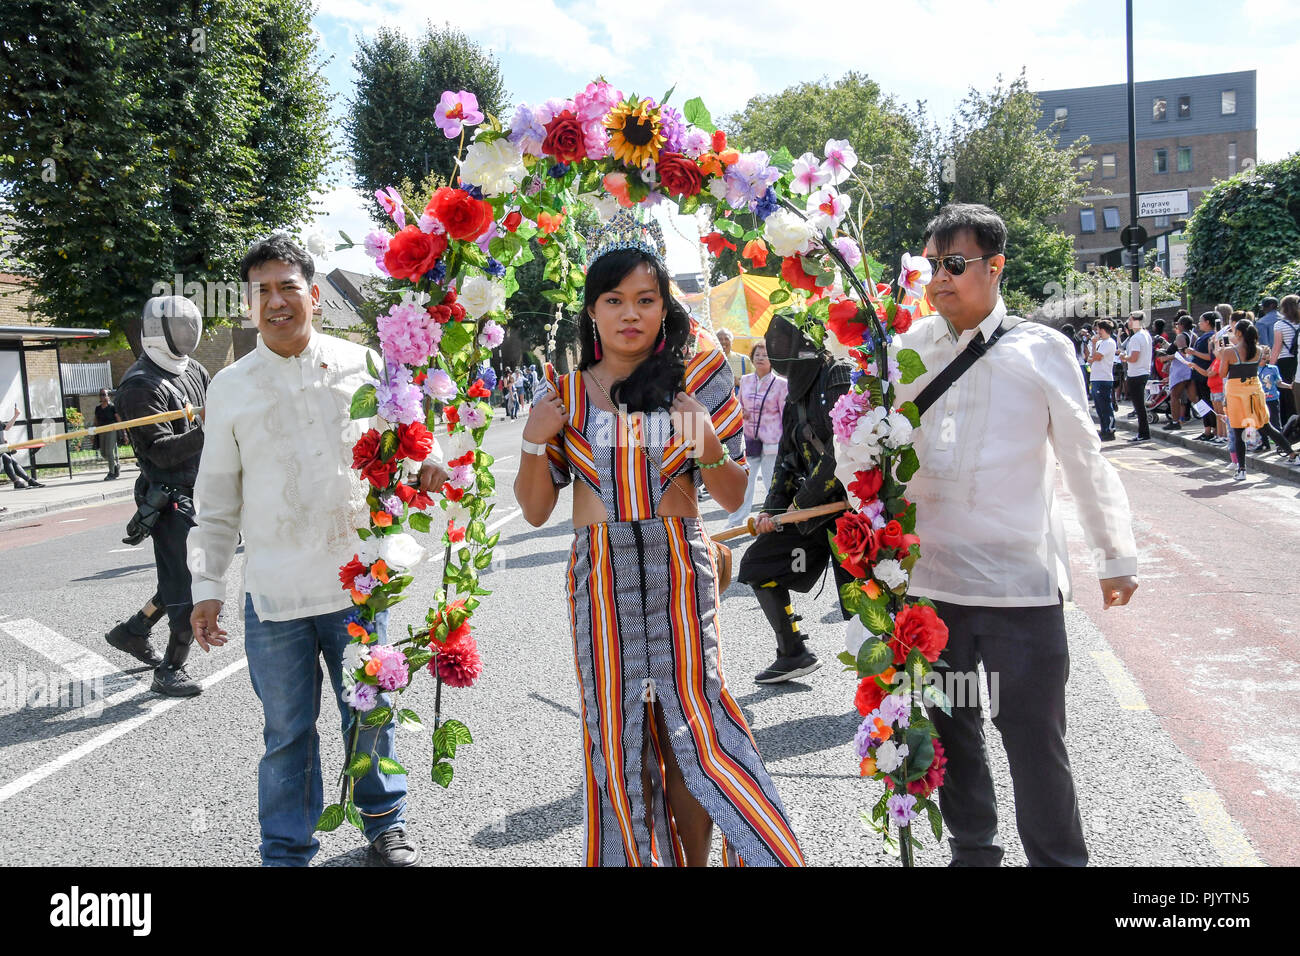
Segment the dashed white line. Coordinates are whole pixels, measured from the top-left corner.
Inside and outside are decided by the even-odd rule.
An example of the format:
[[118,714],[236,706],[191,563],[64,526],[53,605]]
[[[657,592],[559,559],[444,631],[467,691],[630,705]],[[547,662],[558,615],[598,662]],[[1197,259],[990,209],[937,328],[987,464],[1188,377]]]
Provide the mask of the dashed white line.
[[1194,812],[1203,830],[1224,866],[1245,866],[1258,867],[1263,865],[1249,842],[1232,819],[1218,794],[1211,790],[1184,792],[1183,799]]

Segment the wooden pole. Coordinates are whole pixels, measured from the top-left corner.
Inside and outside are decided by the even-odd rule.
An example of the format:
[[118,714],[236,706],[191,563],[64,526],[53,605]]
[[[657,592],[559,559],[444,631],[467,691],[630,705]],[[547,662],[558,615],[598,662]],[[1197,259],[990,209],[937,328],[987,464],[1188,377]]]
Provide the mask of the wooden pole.
[[26,448],[38,448],[55,441],[69,441],[104,433],[133,427],[166,422],[183,418],[192,419],[202,412],[202,407],[196,408],[187,404],[184,409],[166,412],[102,426],[93,426],[88,428],[41,438],[27,440],[10,444],[0,444],[0,452],[9,452]]
[[[788,512],[775,516],[773,520],[779,526],[786,524],[797,523],[830,514],[834,514],[848,509],[848,504],[844,502],[836,502],[807,509]],[[713,541],[724,541],[748,535],[757,536],[758,532],[755,523],[755,519],[751,517],[744,526],[709,536]]]

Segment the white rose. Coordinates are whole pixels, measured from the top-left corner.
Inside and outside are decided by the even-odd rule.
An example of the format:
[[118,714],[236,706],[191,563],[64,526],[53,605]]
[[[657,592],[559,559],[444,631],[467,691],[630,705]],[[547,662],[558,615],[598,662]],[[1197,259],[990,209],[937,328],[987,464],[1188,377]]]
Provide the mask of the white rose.
[[873,635],[864,625],[859,617],[855,615],[846,623],[845,648],[850,655],[856,656],[862,644]]
[[804,251],[810,246],[813,236],[812,227],[801,217],[787,209],[778,209],[764,222],[764,236],[776,254],[785,257]]
[[513,192],[526,173],[519,148],[504,137],[490,142],[475,142],[469,146],[460,167],[460,173],[465,182],[479,186],[487,197]]
[[410,534],[400,533],[395,535],[384,535],[380,540],[379,552],[386,564],[393,570],[407,570],[419,564],[426,555],[426,550]]
[[874,577],[886,585],[888,589],[893,590],[905,584],[908,579],[907,573],[896,559],[883,559],[876,562],[872,570]]
[[875,757],[877,769],[890,774],[902,764],[908,752],[907,745],[897,745],[890,739],[877,746]]
[[895,449],[901,448],[912,440],[913,427],[908,419],[901,412],[891,412],[887,418],[888,426],[888,434],[883,440],[886,445]]
[[458,294],[458,302],[464,306],[469,317],[476,320],[486,314],[501,311],[505,303],[505,293],[502,285],[486,277],[474,276],[466,281],[463,288]]
[[726,186],[725,181],[721,178],[714,178],[709,184],[707,188],[711,195],[716,199],[720,200],[725,200],[726,194]]

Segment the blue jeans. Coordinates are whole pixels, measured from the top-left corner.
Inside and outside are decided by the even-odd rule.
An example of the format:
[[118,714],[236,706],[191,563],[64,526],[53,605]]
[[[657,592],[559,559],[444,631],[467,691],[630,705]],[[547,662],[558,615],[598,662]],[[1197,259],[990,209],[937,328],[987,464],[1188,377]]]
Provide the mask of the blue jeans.
[[1100,431],[1104,433],[1114,432],[1116,424],[1112,402],[1113,382],[1092,380],[1091,385],[1094,406],[1098,414]]
[[[264,866],[307,865],[320,848],[313,830],[324,808],[319,739],[316,726],[319,715],[322,684],[321,656],[324,660],[341,717],[345,748],[349,739],[351,711],[342,698],[342,653],[351,640],[344,623],[348,610],[280,622],[259,620],[249,595],[245,594],[245,647],[252,685],[263,706],[265,753],[259,764],[258,783],[259,819],[262,837],[260,852]],[[355,783],[354,800],[364,820],[366,840],[372,841],[390,827],[405,824],[406,776],[380,774],[376,758],[369,773]],[[393,721],[378,731],[362,727],[355,750],[396,759]],[[387,643],[387,612],[381,612],[376,619],[379,643]],[[381,694],[377,706],[391,705],[388,694]]]

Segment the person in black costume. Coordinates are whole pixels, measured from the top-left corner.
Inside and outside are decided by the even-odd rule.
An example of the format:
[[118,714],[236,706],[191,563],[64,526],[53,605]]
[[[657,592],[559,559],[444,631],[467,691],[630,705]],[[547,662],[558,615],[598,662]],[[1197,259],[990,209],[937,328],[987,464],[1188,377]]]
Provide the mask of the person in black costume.
[[[194,523],[193,487],[198,471],[204,435],[201,415],[130,429],[140,471],[134,490],[138,509],[127,529],[126,543],[138,543],[147,535],[152,537],[158,578],[157,594],[128,621],[118,624],[106,636],[107,643],[156,668],[151,689],[167,696],[196,696],[202,689],[184,669],[193,640],[191,625],[191,576],[187,561],[186,539]],[[143,355],[129,368],[118,389],[117,406],[123,421],[204,404],[210,375],[192,355],[202,334],[202,315],[191,301],[180,296],[155,297],[145,304],[142,331]],[[160,658],[149,639],[150,628],[166,614],[171,629],[166,650]]]
[[[813,343],[785,315],[774,316],[765,336],[768,357],[774,370],[788,379],[789,390],[782,421],[783,428],[771,490],[755,523],[760,536],[745,550],[736,580],[750,585],[776,636],[777,660],[754,678],[758,684],[777,683],[809,674],[821,666],[816,656],[807,647],[791,602],[790,591],[808,592],[831,563],[837,587],[853,579],[834,559],[827,534],[836,518],[832,515],[777,527],[771,516],[845,500],[847,494],[834,474],[836,465],[830,411],[851,386],[850,368]],[[840,603],[845,620],[851,616]]]

